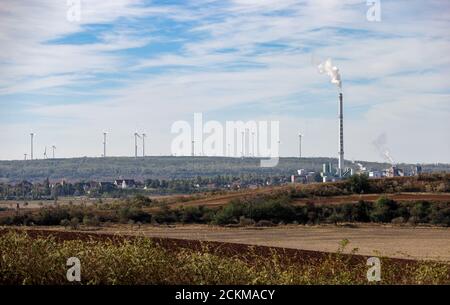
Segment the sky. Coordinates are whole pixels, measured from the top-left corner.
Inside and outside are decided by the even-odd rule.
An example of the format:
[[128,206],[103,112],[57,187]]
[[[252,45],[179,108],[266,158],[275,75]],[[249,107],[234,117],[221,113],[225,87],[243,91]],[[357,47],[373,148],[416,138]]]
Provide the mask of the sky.
[[51,145],[56,145],[56,157],[99,157],[103,152],[103,132],[108,131],[107,155],[134,156],[134,131],[147,134],[146,155],[171,155],[171,141],[177,136],[170,132],[173,123],[180,120],[192,121],[195,112],[202,112],[204,121],[280,121],[280,156],[298,156],[298,132],[303,133],[302,154],[306,157],[336,157],[338,149],[338,88],[317,71],[317,64],[329,57],[340,70],[344,100],[345,158],[351,160],[385,161],[384,151],[388,150],[395,162],[425,163],[450,162],[450,1],[380,0],[380,21],[370,21],[366,13],[373,7],[364,0],[205,0],[162,1],[136,0],[81,0],[79,20],[71,15],[77,7],[77,0],[2,0],[0,11],[0,160],[23,159],[30,151],[30,132],[36,133],[34,156],[42,159],[45,148],[50,156]]

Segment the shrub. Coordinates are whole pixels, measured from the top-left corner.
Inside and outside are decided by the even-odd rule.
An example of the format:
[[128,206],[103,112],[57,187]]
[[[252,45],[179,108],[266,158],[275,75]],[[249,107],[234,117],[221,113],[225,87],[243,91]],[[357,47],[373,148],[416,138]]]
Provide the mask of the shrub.
[[75,217],[70,220],[70,225],[71,229],[76,230],[79,228],[79,219]]
[[431,213],[431,206],[430,202],[424,201],[421,201],[414,203],[410,209],[409,208],[409,213],[411,217],[414,217],[414,221],[417,223],[425,223],[429,222],[429,218]]
[[433,205],[431,215],[430,214],[431,223],[436,224],[444,225],[446,226],[450,226],[450,206],[447,204],[435,204],[437,205]]
[[170,208],[165,205],[161,207],[161,209],[157,212],[156,212],[153,218],[154,221],[161,224],[162,223],[169,223],[178,222],[180,219],[178,212],[178,211],[170,209]]
[[152,221],[151,220],[152,215],[145,212],[142,209],[128,206],[122,206],[118,211],[118,215],[119,221],[123,223],[127,223],[131,220],[135,222],[147,223]]
[[364,174],[360,174],[362,175],[352,175],[348,180],[348,186],[349,190],[353,193],[366,193],[369,191],[370,185],[368,176]]
[[96,216],[91,216],[85,215],[83,218],[83,224],[87,226],[92,226],[96,227],[100,225],[100,222],[98,217]]
[[251,219],[244,217],[246,216],[241,216],[239,220],[239,225],[242,226],[250,226],[256,223]]
[[203,206],[195,206],[193,207],[184,207],[180,209],[180,214],[181,222],[186,223],[206,223],[209,217],[205,217],[205,214],[208,214],[209,211]]
[[282,222],[291,222],[295,220],[295,210],[292,205],[286,202],[284,198],[279,200],[273,200],[254,205],[246,205],[244,211],[244,216],[248,218],[252,219],[256,221],[263,220],[269,220],[276,223]]
[[66,227],[64,228],[68,228],[70,225],[70,221],[67,219],[63,219],[62,221],[61,219],[60,225]]
[[372,209],[372,205],[362,200],[359,200],[357,204],[352,205],[351,214],[351,220],[353,221],[362,222],[366,222],[370,221],[370,214]]
[[383,223],[391,222],[392,219],[396,217],[397,203],[393,200],[389,199],[385,197],[381,197],[375,202],[374,207],[371,213],[371,219],[376,222],[385,222]]
[[405,218],[400,216],[400,217],[393,218],[391,221],[391,223],[396,224],[400,224],[405,223]]
[[340,214],[334,210],[332,214],[328,217],[327,216],[327,221],[331,223],[338,224],[336,223],[343,222],[345,220],[342,214]]
[[272,222],[267,220],[262,220],[258,221],[255,225],[255,226],[260,227],[272,227],[276,225]]
[[152,200],[149,197],[138,194],[139,195],[135,195],[131,202],[133,206],[140,207],[144,207],[149,206],[152,204]]
[[213,220],[214,223],[217,224],[221,225],[226,224],[235,223],[239,222],[237,220],[240,216],[245,215],[244,211],[245,205],[239,200],[232,200],[229,204],[221,208],[216,214]]
[[34,217],[35,223],[39,225],[49,225],[47,226],[55,225],[59,225],[63,219],[69,219],[75,216],[70,215],[69,210],[65,208],[57,207],[47,207],[39,210],[38,214]]

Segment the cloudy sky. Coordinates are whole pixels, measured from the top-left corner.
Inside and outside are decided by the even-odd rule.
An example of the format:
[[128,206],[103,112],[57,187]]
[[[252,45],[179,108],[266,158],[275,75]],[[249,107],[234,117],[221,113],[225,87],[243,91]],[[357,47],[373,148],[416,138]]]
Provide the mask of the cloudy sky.
[[171,124],[178,120],[192,121],[194,112],[202,112],[205,120],[280,120],[281,156],[297,156],[297,133],[304,133],[303,154],[307,156],[337,156],[337,89],[325,76],[318,73],[316,64],[331,57],[342,73],[345,110],[345,159],[384,161],[379,149],[388,149],[396,162],[450,162],[450,1],[381,0],[381,22],[372,22],[367,19],[368,6],[365,0],[200,0],[167,1],[123,0],[81,0],[81,19],[68,18],[74,6],[64,0],[3,0],[0,9],[0,159],[22,159],[29,150],[29,132],[35,132],[35,156],[41,159],[45,148],[56,144],[58,157],[97,156],[102,155],[102,131],[108,131],[108,155],[134,155],[133,133],[137,130],[149,134],[147,153],[151,155],[169,155],[171,142],[175,135],[170,133]]

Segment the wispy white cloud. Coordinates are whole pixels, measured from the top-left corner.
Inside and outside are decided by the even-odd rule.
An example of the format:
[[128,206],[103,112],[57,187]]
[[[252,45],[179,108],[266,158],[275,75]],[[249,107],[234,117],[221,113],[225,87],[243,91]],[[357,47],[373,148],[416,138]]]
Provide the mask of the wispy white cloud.
[[[448,4],[438,1],[382,1],[382,23],[367,22],[365,1],[317,0],[278,0],[188,1],[178,5],[155,5],[136,0],[92,1],[84,8],[81,23],[70,23],[65,18],[67,8],[63,2],[58,4],[52,1],[31,1],[26,5],[10,1],[0,8],[0,43],[5,50],[0,56],[0,95],[39,91],[59,87],[62,101],[70,91],[60,90],[70,85],[97,82],[104,79],[101,74],[118,73],[122,86],[95,89],[92,94],[108,94],[108,99],[68,105],[64,103],[49,104],[36,101],[23,112],[28,116],[45,119],[32,123],[9,123],[3,126],[8,135],[0,133],[0,139],[15,142],[14,151],[0,151],[0,157],[13,158],[26,148],[26,141],[19,142],[9,137],[12,130],[18,135],[33,127],[42,130],[41,134],[59,133],[86,140],[86,146],[74,146],[63,139],[67,155],[99,155],[96,133],[109,128],[113,138],[110,149],[122,156],[133,150],[125,145],[137,127],[153,133],[153,153],[168,154],[170,145],[169,126],[176,119],[189,119],[194,111],[224,114],[221,119],[258,118],[262,113],[249,111],[236,113],[233,109],[262,108],[269,113],[287,113],[279,116],[282,124],[283,155],[296,155],[295,134],[308,125],[310,136],[304,139],[309,155],[335,155],[335,118],[330,116],[336,109],[335,88],[318,74],[313,59],[334,58],[342,71],[346,111],[346,154],[357,159],[380,159],[370,143],[382,132],[387,132],[397,159],[408,161],[449,161],[450,147],[445,138],[449,127],[449,101],[450,43],[448,39],[450,16]],[[117,25],[107,34],[96,35],[97,40],[86,44],[48,43],[53,40],[86,31],[86,26],[95,23]],[[117,52],[150,45],[154,42],[176,42],[181,46],[175,50],[132,54]],[[179,38],[158,29],[158,22],[140,21],[146,18],[163,19],[174,29],[181,25],[187,28],[185,37]],[[424,145],[415,149],[411,139],[417,134],[422,136]],[[282,106],[293,99],[298,99],[298,106],[287,106]]]

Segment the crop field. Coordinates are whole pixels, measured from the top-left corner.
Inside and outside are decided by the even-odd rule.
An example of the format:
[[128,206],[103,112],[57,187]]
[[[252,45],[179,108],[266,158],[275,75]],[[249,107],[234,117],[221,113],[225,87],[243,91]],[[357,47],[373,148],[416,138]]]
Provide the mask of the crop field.
[[[26,233],[20,230],[0,230],[0,284],[69,284],[65,278],[65,263],[68,257],[77,257],[81,261],[83,274],[81,283],[88,284],[368,284],[366,277],[366,257],[354,254],[343,254],[348,242],[342,241],[337,247],[336,253],[328,253],[313,251],[212,242],[187,241],[172,239],[120,236],[108,234],[99,234],[30,230]],[[450,265],[445,263],[385,258],[381,258],[383,273],[381,284],[450,284]]]
[[[348,253],[357,248],[357,253],[362,255],[375,256],[381,255],[386,257],[450,262],[450,228],[401,226],[395,225],[362,224],[344,225],[339,226],[331,225],[306,226],[300,225],[284,225],[273,227],[225,227],[206,225],[175,225],[165,226],[143,225],[116,224],[95,228],[86,227],[79,231],[69,230],[62,227],[39,227],[40,230],[52,232],[56,231],[60,234],[88,233],[98,235],[135,236],[154,238],[165,238],[181,240],[189,240],[207,242],[215,242],[259,246],[278,247],[291,249],[317,251],[331,253],[335,252],[341,240],[349,240],[349,245],[342,253]],[[15,227],[22,230],[36,230],[31,228]]]

